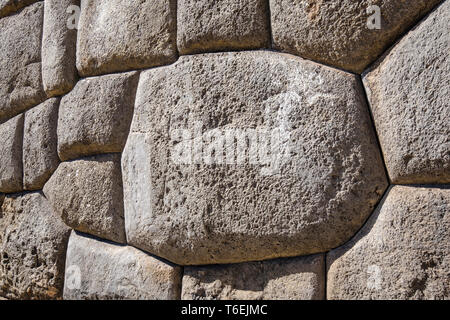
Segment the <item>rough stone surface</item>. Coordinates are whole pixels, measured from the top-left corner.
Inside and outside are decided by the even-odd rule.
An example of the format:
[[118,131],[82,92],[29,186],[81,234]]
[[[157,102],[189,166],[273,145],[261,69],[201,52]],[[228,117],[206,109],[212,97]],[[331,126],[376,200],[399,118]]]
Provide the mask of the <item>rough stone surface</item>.
[[123,210],[123,196],[119,154],[110,154],[86,158],[75,161],[61,163],[58,168],[44,187],[44,193],[54,209],[62,218],[65,223],[74,229],[106,239],[121,243],[125,242]]
[[182,299],[187,300],[207,299],[228,300],[234,299],[239,300],[319,300],[325,297],[325,260],[323,254],[304,257],[272,260],[261,262],[253,262],[238,264],[191,267],[185,267],[183,279]]
[[[182,268],[164,262],[132,247],[114,244],[89,237],[73,232],[70,238],[67,255],[66,274],[64,293],[64,299],[124,299],[167,300],[180,299]],[[79,283],[75,277],[79,275]]]
[[22,162],[23,127],[24,123],[24,119],[23,115],[19,115],[0,125],[0,192],[9,193],[21,191],[23,187],[22,180],[23,167]]
[[434,188],[428,188],[404,186],[394,186],[390,190],[368,222],[352,241],[342,247],[328,253],[327,262],[328,269],[327,292],[330,299],[450,299],[450,187]]
[[93,75],[151,67],[171,63],[176,60],[177,55],[176,48],[176,0],[143,0],[138,2],[126,0],[111,0],[107,1],[93,0],[83,0],[81,4],[81,14],[79,24],[77,47],[77,67],[81,76]]
[[18,14],[0,19],[0,122],[12,117],[45,100],[45,94],[42,86],[41,75],[41,42],[43,11],[43,3],[39,2],[24,9]]
[[[130,244],[181,265],[242,262],[323,252],[344,243],[359,229],[382,195],[387,185],[383,166],[360,83],[356,76],[287,55],[263,51],[257,52],[223,53],[181,57],[176,64],[146,71],[141,74],[131,132],[121,161],[124,180],[127,239]],[[248,141],[257,128],[260,140],[273,137],[270,153],[257,155],[255,140]],[[220,150],[221,130],[228,130],[234,135],[228,147],[237,149],[226,152],[226,161],[219,157],[228,149]],[[195,154],[191,161],[185,161],[179,152]],[[192,136],[178,136],[183,129]],[[203,144],[203,152],[196,150]],[[193,140],[196,147],[190,149]]]
[[62,98],[59,114],[58,127],[58,154],[63,161],[101,153],[108,153],[121,152],[126,142],[133,114],[135,96],[139,75],[136,71],[124,74],[103,76],[85,79],[79,82],[71,92]]
[[364,76],[364,80],[374,119],[390,178],[396,184],[450,183],[450,104],[449,100],[450,90],[450,34],[449,30],[450,12],[450,1],[446,1],[415,29],[405,37],[383,58],[377,63],[373,70]]
[[42,189],[44,185],[58,166],[59,160],[57,153],[57,127],[59,98],[51,98],[38,106],[30,110],[25,113],[23,148],[23,184],[25,190],[38,190]]
[[73,88],[77,80],[78,76],[76,66],[76,46],[77,32],[75,28],[71,29],[67,26],[70,19],[71,13],[67,13],[67,9],[72,5],[80,5],[80,0],[45,0],[44,13],[42,53],[42,77],[44,90],[49,97],[65,94]]
[[9,299],[56,299],[61,298],[63,290],[64,269],[66,249],[70,231],[54,213],[42,193],[35,193],[8,195],[0,209],[0,295]]
[[178,13],[177,43],[180,54],[187,54],[212,51],[245,49],[264,48],[270,46],[270,30],[268,2],[265,0],[222,0],[218,1],[200,0],[180,0],[177,7]]
[[[309,59],[355,72],[360,73],[382,53],[411,26],[442,0],[419,0],[409,1],[387,0],[380,1],[364,0],[333,0],[329,1],[317,0],[270,0],[270,5],[273,41],[273,45],[277,49],[296,54]],[[371,5],[376,5],[380,8],[381,20],[381,29],[370,29],[367,25],[368,21],[372,21],[373,11],[367,11]]]
[[26,6],[35,2],[40,1],[38,0],[0,0],[0,18],[11,14]]

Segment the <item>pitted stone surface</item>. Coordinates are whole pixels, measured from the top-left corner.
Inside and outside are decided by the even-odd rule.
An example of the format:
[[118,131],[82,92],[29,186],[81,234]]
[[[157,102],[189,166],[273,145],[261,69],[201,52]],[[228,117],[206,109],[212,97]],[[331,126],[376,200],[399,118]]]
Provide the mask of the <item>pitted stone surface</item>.
[[62,95],[70,91],[76,83],[78,78],[76,66],[76,50],[77,32],[75,28],[70,28],[68,22],[71,22],[71,12],[67,13],[69,6],[80,6],[80,0],[45,0],[44,11],[43,37],[42,52],[42,77],[44,89],[48,97]]
[[25,190],[38,190],[42,189],[44,185],[58,166],[59,160],[57,153],[57,127],[59,100],[58,98],[52,98],[25,113],[23,151],[23,182]]
[[24,9],[18,14],[0,19],[0,122],[12,117],[45,100],[45,94],[42,86],[41,75],[41,39],[43,19],[43,2],[39,2]]
[[351,242],[330,252],[327,257],[328,274],[327,281],[327,298],[333,299],[450,299],[450,191],[449,187],[435,188],[428,188],[404,186],[394,186],[389,191],[375,212],[370,218],[364,227]]
[[[317,0],[270,0],[270,5],[273,41],[273,45],[277,49],[296,54],[309,59],[358,73],[360,73],[401,36],[404,32],[442,0],[419,0],[409,1],[387,0],[380,1],[358,0],[333,0],[329,1]],[[376,11],[370,7],[374,5],[378,6],[381,20],[380,29],[367,27],[372,24]]]
[[[387,185],[383,166],[360,83],[356,76],[287,55],[261,51],[183,56],[174,65],[148,70],[141,74],[131,132],[122,157],[127,238],[132,245],[181,265],[241,262],[310,254],[326,251],[345,242],[359,229],[382,195]],[[254,135],[259,135],[259,141],[274,139],[268,154],[257,154]],[[233,138],[227,140],[227,153],[217,147],[230,132]],[[185,155],[189,150],[195,155],[190,161]]]
[[[103,241],[73,232],[70,238],[67,255],[65,288],[64,289],[64,299],[75,299],[80,300],[93,299],[98,300],[117,299],[162,300],[180,299],[182,271],[180,267],[169,264],[151,256],[135,248]],[[75,277],[79,275],[79,282]]]
[[62,98],[59,114],[58,127],[58,155],[63,161],[101,153],[108,153],[121,152],[125,144],[133,115],[134,102],[139,75],[138,71],[121,74],[109,75],[84,79],[78,82],[73,90]]
[[180,54],[189,54],[202,52],[259,48],[267,48],[270,44],[270,30],[268,2],[265,0],[222,0],[218,1],[200,0],[180,0],[177,7],[178,13],[177,43]]
[[81,14],[79,24],[77,46],[77,67],[81,76],[93,75],[151,67],[175,62],[177,56],[176,47],[176,0],[144,0],[139,2],[126,0],[82,0],[81,5]]
[[99,155],[78,160],[61,163],[44,187],[44,193],[49,200],[56,213],[60,215],[65,223],[73,229],[113,241],[121,243],[125,242],[123,210],[123,196],[119,154]]
[[387,167],[392,183],[400,184],[450,183],[450,104],[449,100],[450,90],[450,34],[449,30],[450,12],[450,1],[446,1],[404,38],[364,76],[364,82]]
[[321,255],[284,259],[279,259],[261,262],[253,262],[237,264],[191,267],[184,267],[182,294],[182,300],[232,300],[320,300],[325,298],[325,257]]
[[0,18],[12,14],[17,11],[24,7],[40,0],[0,0]]
[[9,299],[58,299],[62,298],[66,247],[71,230],[55,215],[47,201],[40,192],[23,194],[8,195],[0,208],[0,295]]
[[23,187],[22,178],[23,171],[22,158],[23,133],[24,123],[24,119],[23,115],[19,115],[0,125],[0,192],[9,193],[17,192],[21,191]]

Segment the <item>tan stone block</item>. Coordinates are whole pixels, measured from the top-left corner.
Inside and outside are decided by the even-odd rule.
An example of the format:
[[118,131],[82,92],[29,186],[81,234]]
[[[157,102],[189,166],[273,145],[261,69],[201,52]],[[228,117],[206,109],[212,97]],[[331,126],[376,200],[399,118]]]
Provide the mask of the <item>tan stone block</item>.
[[123,211],[123,200],[122,181],[120,169],[120,154],[110,154],[91,157],[69,162],[62,162],[44,187],[43,191],[55,211],[67,225],[76,230],[94,235],[102,238],[121,243],[125,243],[125,235]]
[[79,24],[77,47],[77,68],[81,76],[95,75],[146,68],[167,64],[174,62],[177,58],[176,41],[176,0],[146,0],[137,2],[126,0],[82,0],[81,5],[81,14]]

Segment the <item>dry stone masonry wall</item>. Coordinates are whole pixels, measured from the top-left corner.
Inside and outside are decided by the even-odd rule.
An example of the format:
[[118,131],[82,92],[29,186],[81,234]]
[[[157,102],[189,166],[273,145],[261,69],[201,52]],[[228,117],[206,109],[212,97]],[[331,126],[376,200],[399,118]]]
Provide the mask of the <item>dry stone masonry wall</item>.
[[386,0],[219,0],[44,0],[0,0],[0,298],[20,299],[450,299],[450,0],[416,1]]

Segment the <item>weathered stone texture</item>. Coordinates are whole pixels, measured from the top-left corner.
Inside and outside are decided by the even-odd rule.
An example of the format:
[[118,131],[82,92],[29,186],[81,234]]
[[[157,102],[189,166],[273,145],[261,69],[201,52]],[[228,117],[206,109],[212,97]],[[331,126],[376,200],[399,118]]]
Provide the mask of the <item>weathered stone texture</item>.
[[77,47],[77,67],[81,76],[93,75],[151,67],[171,63],[176,60],[177,55],[176,48],[176,0],[145,0],[137,2],[126,0],[111,0],[107,1],[95,0],[82,0],[81,5],[81,14],[79,24]]
[[[142,299],[159,300],[180,299],[182,268],[164,262],[132,247],[114,244],[89,237],[73,232],[70,238],[67,255],[64,299],[99,299],[103,300],[112,299]],[[79,276],[80,281],[75,277]]]
[[218,1],[200,0],[182,0],[178,2],[178,15],[177,42],[178,48],[181,54],[187,54],[212,51],[263,48],[270,46],[270,30],[268,2],[265,0],[222,0]]
[[0,125],[0,192],[9,193],[17,192],[21,191],[23,187],[22,178],[23,171],[22,158],[23,133],[24,119],[23,115],[19,115]]
[[42,54],[42,77],[44,90],[49,97],[65,94],[71,90],[76,83],[78,76],[76,66],[76,50],[77,32],[75,28],[72,29],[67,26],[70,19],[70,12],[67,14],[67,9],[72,5],[80,5],[80,0],[45,0],[44,11]]
[[327,258],[328,274],[327,285],[327,297],[331,299],[450,299],[450,191],[449,187],[435,188],[424,188],[404,186],[393,186],[362,230],[355,237],[351,242],[330,252]]
[[0,295],[9,299],[57,299],[62,297],[66,248],[70,231],[54,213],[47,201],[41,193],[30,193],[26,194],[7,195],[0,209]]
[[[387,49],[397,38],[431,9],[442,0],[423,0],[405,1],[391,0],[379,1],[357,0],[333,0],[329,1],[317,0],[270,0],[270,5],[273,41],[273,45],[277,49],[296,54],[309,59],[358,73],[362,72],[365,68]],[[381,18],[381,29],[370,29],[367,24],[374,12],[366,10],[372,5],[376,5],[380,8]]]
[[125,234],[123,212],[123,196],[119,154],[109,154],[86,158],[74,161],[61,163],[56,171],[45,185],[43,191],[55,210],[62,218],[65,223],[74,229],[106,239],[121,243],[125,242]]
[[38,190],[42,189],[44,185],[58,166],[59,160],[57,153],[57,127],[59,99],[52,98],[25,113],[23,147],[23,184],[25,190]]
[[12,117],[45,100],[45,94],[42,86],[41,75],[41,42],[43,11],[43,3],[39,2],[24,9],[18,14],[0,19],[0,122]]
[[316,300],[325,299],[325,260],[323,254],[303,257],[237,264],[191,267],[185,267],[184,271],[182,293],[182,299],[189,300],[205,299],[210,300],[262,300]]
[[405,36],[386,56],[381,59],[369,73],[363,76],[374,119],[389,174],[392,181],[397,184],[450,183],[450,98],[450,34],[449,30],[450,12],[450,1],[446,1],[416,28]]
[[0,0],[0,18],[11,14],[19,10],[24,7],[40,0]]
[[59,114],[58,127],[58,155],[63,161],[101,153],[108,153],[121,152],[126,142],[133,114],[134,102],[139,75],[138,71],[121,74],[109,75],[90,78],[79,81],[73,90],[62,98]]
[[[326,251],[345,242],[359,229],[382,195],[387,185],[385,174],[359,81],[356,76],[287,55],[261,51],[182,56],[176,64],[143,72],[140,79],[132,128],[122,159],[127,237],[130,244],[182,265],[240,262],[310,254]],[[268,131],[274,138],[279,133],[279,141],[273,143],[270,155],[256,154],[254,141],[250,147],[242,133],[249,132],[249,128],[258,129],[263,139]],[[228,152],[226,161],[220,161],[221,150],[211,145],[222,142],[221,130],[230,130],[235,136],[230,145],[237,150]],[[195,154],[194,159],[186,162],[179,156],[179,152]],[[192,141],[203,144],[203,156],[196,148],[190,149]],[[191,136],[177,136],[180,129],[187,129]]]

